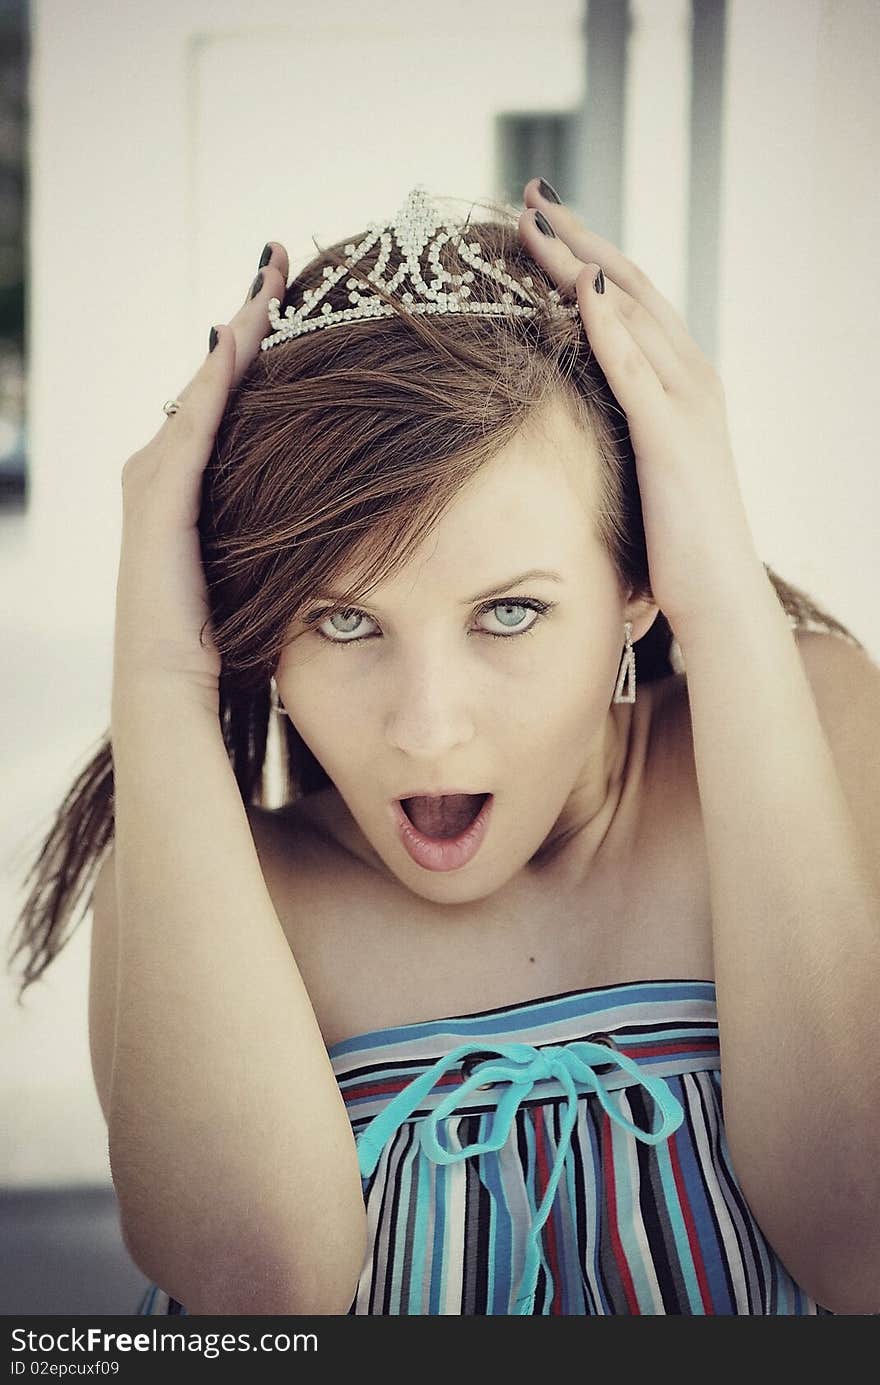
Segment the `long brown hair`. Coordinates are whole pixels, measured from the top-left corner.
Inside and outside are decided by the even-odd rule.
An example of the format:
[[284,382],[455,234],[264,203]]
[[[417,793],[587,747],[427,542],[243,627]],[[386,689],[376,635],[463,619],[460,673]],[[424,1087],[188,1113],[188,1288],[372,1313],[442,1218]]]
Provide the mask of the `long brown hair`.
[[[215,641],[221,654],[220,718],[224,739],[244,803],[264,804],[271,681],[291,621],[322,587],[353,568],[359,575],[352,596],[402,567],[467,481],[517,434],[529,414],[560,393],[599,448],[601,483],[596,525],[624,589],[652,599],[635,461],[626,422],[577,319],[555,317],[545,309],[554,283],[525,250],[511,209],[487,202],[493,219],[469,223],[466,238],[519,279],[529,275],[543,310],[535,316],[417,315],[401,311],[310,333],[259,354],[231,394],[204,475],[199,526]],[[92,882],[114,832],[112,747],[108,731],[68,792],[26,880],[34,882],[17,924],[21,935],[12,956],[27,952],[19,996],[38,978],[74,931],[62,932],[85,895],[79,923],[90,904]],[[287,718],[283,721],[284,800],[289,801],[328,785],[328,777]],[[673,633],[661,611],[636,647],[639,681],[656,681],[680,670]],[[850,631],[764,564],[791,624],[833,631],[863,648]],[[289,285],[282,308],[324,279],[323,268],[343,263],[345,245],[365,238],[361,231],[320,252]],[[344,275],[326,297],[334,309],[349,307],[350,282]],[[479,296],[501,303],[502,287],[482,276]],[[454,274],[468,271],[447,242],[442,261]],[[395,245],[386,275],[397,266]]]

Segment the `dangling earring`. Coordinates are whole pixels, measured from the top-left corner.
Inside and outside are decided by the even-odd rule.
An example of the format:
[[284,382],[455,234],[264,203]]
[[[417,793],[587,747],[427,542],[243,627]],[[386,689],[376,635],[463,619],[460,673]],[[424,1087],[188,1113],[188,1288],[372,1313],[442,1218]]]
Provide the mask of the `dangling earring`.
[[[635,672],[635,655],[632,643],[632,623],[628,621],[624,625],[625,637],[625,649],[620,668],[613,701],[617,703],[634,703],[636,699]],[[628,674],[627,693],[622,692],[624,680]]]
[[287,716],[288,714],[286,710],[281,703],[276,683],[273,676],[270,680],[271,708],[271,712],[278,715]]

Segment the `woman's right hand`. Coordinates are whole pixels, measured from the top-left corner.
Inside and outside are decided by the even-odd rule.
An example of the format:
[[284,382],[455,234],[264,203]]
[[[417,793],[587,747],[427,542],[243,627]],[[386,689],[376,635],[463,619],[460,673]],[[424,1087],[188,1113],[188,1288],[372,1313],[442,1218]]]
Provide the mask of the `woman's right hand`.
[[229,323],[219,328],[217,344],[179,395],[180,410],[167,416],[152,440],[127,460],[122,471],[123,518],[121,551],[117,584],[113,668],[114,691],[142,683],[175,685],[216,710],[219,706],[220,656],[213,641],[197,523],[201,504],[202,477],[229,395],[259,351],[261,339],[269,334],[268,301],[274,296],[284,299],[289,266],[287,253],[282,245],[271,242],[271,257],[250,286],[242,306]]

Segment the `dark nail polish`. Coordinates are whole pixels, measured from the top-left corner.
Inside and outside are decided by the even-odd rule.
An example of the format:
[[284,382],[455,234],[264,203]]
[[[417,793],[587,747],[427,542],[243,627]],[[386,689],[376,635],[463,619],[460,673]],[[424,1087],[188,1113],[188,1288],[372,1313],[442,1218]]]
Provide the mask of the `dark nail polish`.
[[554,203],[561,204],[562,200],[553,187],[545,180],[542,177],[539,182],[539,191],[541,196]]
[[555,238],[556,234],[550,223],[540,210],[536,210],[535,217],[536,224],[541,232],[546,235]]
[[272,253],[272,246],[268,242],[263,249],[258,268],[262,268],[269,263]]
[[219,337],[216,328],[212,325],[209,336],[209,353],[213,351],[217,344]]
[[604,294],[605,290],[605,277],[602,268],[600,267],[594,282],[595,291],[599,294]]
[[257,295],[263,286],[264,278],[262,270],[254,279],[250,294],[251,299]]

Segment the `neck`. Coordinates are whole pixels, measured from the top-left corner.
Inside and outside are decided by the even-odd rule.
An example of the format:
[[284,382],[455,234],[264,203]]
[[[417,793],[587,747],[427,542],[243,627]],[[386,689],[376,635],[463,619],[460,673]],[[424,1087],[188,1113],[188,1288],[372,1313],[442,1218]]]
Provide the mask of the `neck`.
[[597,750],[591,756],[552,830],[528,864],[528,869],[541,873],[551,866],[558,865],[564,854],[566,876],[570,869],[577,879],[583,879],[590,869],[606,837],[622,797],[633,734],[636,704],[612,703],[604,727],[602,739]]

